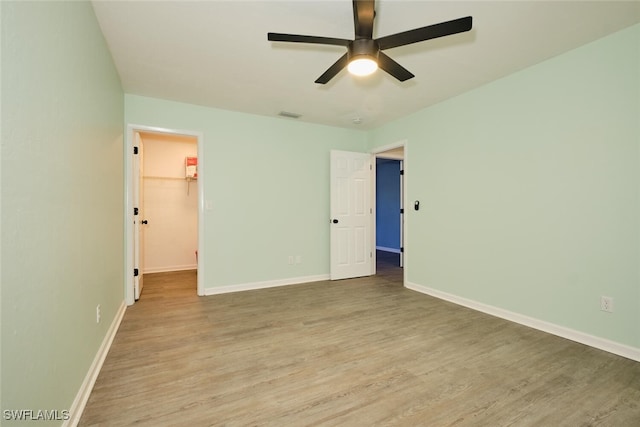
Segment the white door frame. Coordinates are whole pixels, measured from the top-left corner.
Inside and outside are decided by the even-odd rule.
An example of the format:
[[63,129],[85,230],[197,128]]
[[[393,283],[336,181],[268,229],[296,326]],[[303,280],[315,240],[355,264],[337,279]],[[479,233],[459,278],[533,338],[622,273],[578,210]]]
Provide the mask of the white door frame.
[[134,132],[134,143],[138,148],[138,153],[133,155],[132,164],[133,168],[132,183],[133,184],[132,191],[134,204],[138,209],[137,219],[134,208],[133,234],[134,246],[133,267],[139,271],[139,275],[134,275],[134,300],[138,300],[143,289],[144,267],[144,234],[145,228],[142,223],[144,219],[144,185],[143,181],[144,173],[144,156],[143,141],[140,132]]
[[[393,158],[398,160],[402,160],[402,169],[406,171],[408,163],[408,140],[401,140],[387,145],[374,148],[371,152],[374,157],[373,165],[372,192],[373,221],[372,232],[372,237],[373,247],[375,250],[376,234],[376,222],[377,218],[376,205],[376,165],[375,158]],[[408,184],[407,174],[405,173],[402,180],[403,190],[401,196],[402,209],[404,209],[404,215],[402,216],[404,223],[401,227],[401,247],[405,247],[402,255],[403,273],[403,285],[406,285],[408,258],[407,248],[408,238],[407,240],[409,226],[407,205],[406,201]],[[403,154],[402,158],[391,156],[385,156],[384,153],[397,148],[403,148]],[[374,261],[373,266],[375,275],[376,264]]]
[[[126,305],[134,305],[134,283],[133,274],[134,264],[133,260],[134,254],[134,215],[133,168],[134,133],[139,132],[145,132],[188,136],[197,138],[198,172],[197,186],[198,198],[198,259],[205,259],[204,254],[204,178],[205,174],[204,161],[204,136],[203,132],[163,128],[132,124],[128,124],[126,131],[124,157],[124,178],[125,208],[124,217],[125,249],[124,253],[125,259],[125,287],[124,292]],[[200,296],[204,295],[205,271],[204,262],[198,262],[197,269],[197,294]]]

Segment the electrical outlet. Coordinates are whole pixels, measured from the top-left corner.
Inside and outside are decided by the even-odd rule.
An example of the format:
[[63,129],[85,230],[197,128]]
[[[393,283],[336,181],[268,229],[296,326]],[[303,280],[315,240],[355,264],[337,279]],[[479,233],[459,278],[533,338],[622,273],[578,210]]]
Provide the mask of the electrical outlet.
[[99,303],[96,307],[96,323],[100,323],[101,319],[101,307]]
[[297,255],[296,258],[295,262],[297,263],[295,264],[300,264],[302,263],[302,259],[301,255]]
[[602,311],[609,312],[613,312],[613,297],[601,296],[600,304],[600,308]]
[[288,263],[289,265],[293,265],[294,263],[294,258],[291,254],[288,258]]

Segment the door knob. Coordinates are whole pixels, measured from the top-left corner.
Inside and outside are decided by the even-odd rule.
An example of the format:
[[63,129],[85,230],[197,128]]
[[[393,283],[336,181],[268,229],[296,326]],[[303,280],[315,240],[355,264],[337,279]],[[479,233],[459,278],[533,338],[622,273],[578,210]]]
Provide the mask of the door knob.
[[334,219],[331,221],[335,224],[339,223],[338,219]]
[[148,221],[147,220],[143,220],[142,219],[141,224],[148,224]]

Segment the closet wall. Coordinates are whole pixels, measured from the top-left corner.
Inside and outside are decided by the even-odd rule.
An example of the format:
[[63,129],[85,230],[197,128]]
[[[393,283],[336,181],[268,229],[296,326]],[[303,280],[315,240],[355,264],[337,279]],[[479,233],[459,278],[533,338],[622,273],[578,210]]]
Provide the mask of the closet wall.
[[143,143],[143,218],[149,222],[144,226],[144,273],[150,273],[194,269],[198,267],[196,258],[198,213],[197,182],[185,180],[185,157],[197,157],[197,139],[183,136],[150,134],[141,134]]

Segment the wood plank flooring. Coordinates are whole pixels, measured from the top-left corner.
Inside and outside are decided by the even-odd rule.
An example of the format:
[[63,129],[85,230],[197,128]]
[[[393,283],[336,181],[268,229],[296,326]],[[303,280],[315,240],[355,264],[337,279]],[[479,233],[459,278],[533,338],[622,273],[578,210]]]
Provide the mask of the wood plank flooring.
[[376,277],[314,283],[197,298],[195,271],[147,275],[141,301],[128,309],[80,421],[80,426],[549,426],[640,426],[640,363],[617,356],[411,291],[402,287],[402,270],[381,257]]

